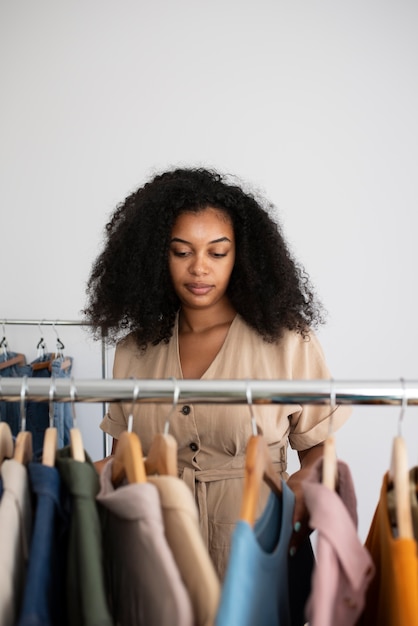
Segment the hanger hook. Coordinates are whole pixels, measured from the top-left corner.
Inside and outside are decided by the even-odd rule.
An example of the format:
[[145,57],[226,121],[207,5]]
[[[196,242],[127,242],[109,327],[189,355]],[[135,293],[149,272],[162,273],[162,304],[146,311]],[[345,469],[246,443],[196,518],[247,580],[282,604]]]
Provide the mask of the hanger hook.
[[170,420],[172,416],[175,411],[179,401],[180,393],[180,387],[178,382],[175,377],[170,377],[174,384],[173,393],[173,403],[171,408],[167,416],[164,428],[164,435],[167,435],[169,431],[169,426]]
[[134,407],[136,403],[140,390],[138,381],[137,383],[136,381],[133,392],[132,406],[128,419],[128,423],[127,430],[128,432],[132,432],[133,428],[133,415]]
[[249,408],[252,428],[252,432],[254,436],[257,436],[258,434],[257,426],[255,418],[253,411],[253,406],[252,393],[249,381],[246,381],[246,394],[247,404]]
[[7,342],[5,326],[6,320],[2,320],[3,337],[0,343],[0,347],[4,348],[3,349],[3,353],[6,361],[8,357],[7,349],[8,347],[8,342]]
[[402,400],[401,409],[398,422],[398,432],[399,436],[401,436],[402,430],[402,424],[405,412],[408,405],[408,402],[406,390],[405,381],[403,377],[400,378],[400,379],[402,387]]
[[37,348],[39,352],[38,357],[42,357],[43,359],[45,352],[46,348],[46,344],[44,339],[42,330],[41,326],[44,320],[43,318],[38,324],[38,328],[41,336],[39,341],[37,345]]
[[52,428],[54,425],[54,404],[53,406],[56,389],[55,381],[55,377],[51,376],[51,379],[49,391],[49,426]]
[[55,326],[58,320],[54,320],[56,321],[52,323],[53,332],[54,330],[56,337],[56,341],[57,351],[60,353],[65,347],[65,346],[60,338],[57,330]]
[[71,377],[70,382],[70,389],[71,407],[72,411],[73,427],[76,428],[77,419],[76,416],[75,406],[75,402],[77,398],[77,391],[74,379],[75,378]]
[[27,375],[22,378],[21,390],[20,395],[20,405],[21,427],[21,431],[26,431],[26,416],[25,401],[28,388],[27,383],[28,377]]

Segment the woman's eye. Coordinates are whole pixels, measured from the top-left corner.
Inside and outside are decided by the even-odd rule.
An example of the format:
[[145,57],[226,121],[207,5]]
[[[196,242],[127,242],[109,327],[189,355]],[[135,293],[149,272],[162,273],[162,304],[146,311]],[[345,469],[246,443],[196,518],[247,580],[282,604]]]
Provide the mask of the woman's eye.
[[217,258],[221,258],[226,257],[226,253],[212,253],[213,257]]
[[183,251],[173,250],[172,252],[174,256],[179,257],[185,257],[189,254],[191,254],[187,251]]

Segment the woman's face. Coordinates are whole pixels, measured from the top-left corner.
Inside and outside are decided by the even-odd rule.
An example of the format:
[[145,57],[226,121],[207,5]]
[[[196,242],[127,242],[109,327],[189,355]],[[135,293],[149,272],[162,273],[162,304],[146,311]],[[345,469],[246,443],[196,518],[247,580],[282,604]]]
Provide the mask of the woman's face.
[[210,308],[227,298],[226,292],[234,264],[235,258],[235,240],[232,222],[227,214],[211,206],[197,213],[186,212],[179,215],[172,229],[169,254],[169,269],[175,291],[183,306],[196,309]]

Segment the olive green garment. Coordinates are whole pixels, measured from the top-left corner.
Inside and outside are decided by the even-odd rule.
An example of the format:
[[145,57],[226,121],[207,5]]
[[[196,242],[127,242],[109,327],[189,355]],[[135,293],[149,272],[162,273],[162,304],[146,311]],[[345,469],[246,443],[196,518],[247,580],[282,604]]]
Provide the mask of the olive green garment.
[[70,448],[66,447],[57,451],[56,465],[63,481],[71,494],[72,506],[69,539],[66,590],[67,588],[68,626],[112,626],[113,622],[108,608],[104,577],[104,571],[102,547],[102,534],[98,510],[96,502],[96,496],[99,490],[99,477],[90,458],[86,455],[85,463],[72,459]]

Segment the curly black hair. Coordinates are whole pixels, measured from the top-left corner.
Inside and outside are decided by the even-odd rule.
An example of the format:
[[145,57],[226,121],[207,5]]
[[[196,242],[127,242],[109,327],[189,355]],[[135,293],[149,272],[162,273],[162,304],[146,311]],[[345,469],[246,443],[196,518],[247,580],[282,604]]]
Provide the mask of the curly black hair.
[[268,342],[279,339],[284,329],[295,330],[305,336],[311,328],[323,323],[323,312],[304,269],[293,259],[278,224],[271,215],[272,206],[252,193],[245,192],[242,186],[232,183],[230,178],[212,170],[200,168],[177,168],[158,175],[130,195],[117,207],[106,226],[106,242],[103,250],[94,263],[86,288],[88,299],[84,312],[96,336],[106,337],[109,343],[115,343],[124,335],[132,332],[139,347],[169,340],[180,304],[171,282],[168,266],[168,254],[172,227],[177,217],[184,212],[198,212],[210,206],[223,210],[233,222],[236,246],[236,257],[227,292],[232,304],[245,321]]

